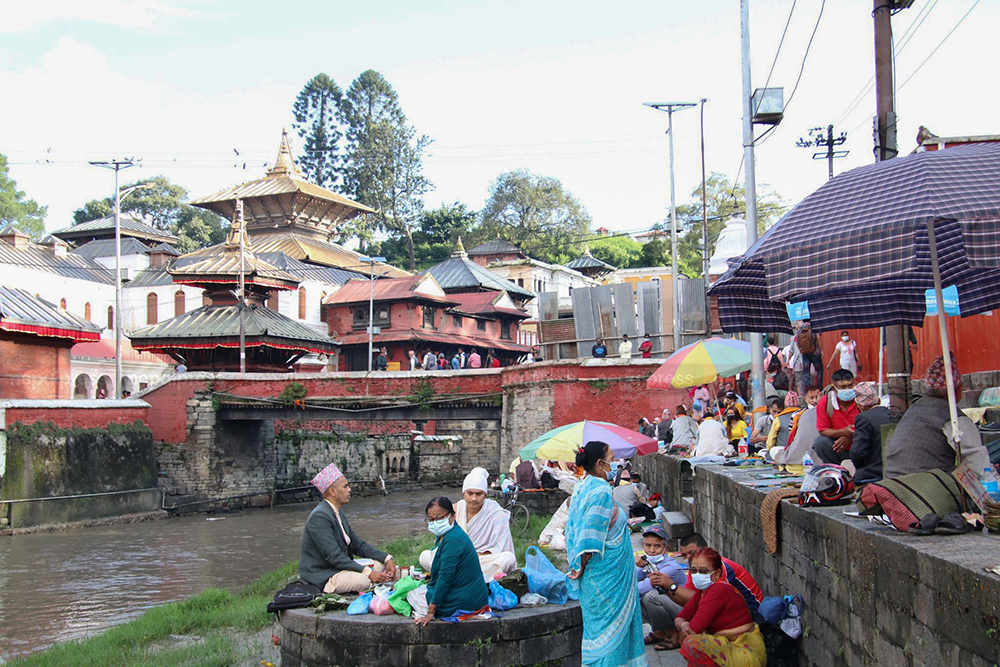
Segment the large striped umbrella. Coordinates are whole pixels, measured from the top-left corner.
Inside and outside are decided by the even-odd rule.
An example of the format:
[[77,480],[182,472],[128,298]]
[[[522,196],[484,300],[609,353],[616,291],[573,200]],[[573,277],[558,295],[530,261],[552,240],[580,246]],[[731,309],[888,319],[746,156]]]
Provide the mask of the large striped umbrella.
[[570,462],[574,461],[578,450],[590,441],[602,441],[610,446],[615,458],[630,458],[637,455],[644,455],[656,452],[658,447],[657,441],[638,432],[611,423],[590,421],[586,420],[555,428],[540,436],[519,450],[521,460],[530,460],[534,459]]
[[741,340],[713,337],[686,346],[673,353],[647,380],[647,387],[660,389],[690,387],[710,383],[720,377],[729,377],[750,369],[751,365],[751,344]]

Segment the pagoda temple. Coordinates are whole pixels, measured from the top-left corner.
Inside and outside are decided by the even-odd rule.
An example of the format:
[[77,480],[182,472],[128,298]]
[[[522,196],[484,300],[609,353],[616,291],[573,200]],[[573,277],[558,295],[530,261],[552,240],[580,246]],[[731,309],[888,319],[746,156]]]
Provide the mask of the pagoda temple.
[[[238,371],[240,366],[239,352],[241,321],[244,334],[246,354],[246,370],[252,372],[286,372],[305,354],[333,354],[338,347],[334,341],[305,324],[289,318],[263,305],[271,291],[278,290],[296,290],[301,277],[270,264],[259,257],[244,226],[237,220],[233,224],[224,243],[214,247],[210,256],[197,252],[179,257],[167,270],[175,283],[204,289],[210,304],[133,332],[129,336],[134,349],[164,353],[186,366],[189,371]],[[241,274],[244,282],[245,305],[241,307],[237,298]]]

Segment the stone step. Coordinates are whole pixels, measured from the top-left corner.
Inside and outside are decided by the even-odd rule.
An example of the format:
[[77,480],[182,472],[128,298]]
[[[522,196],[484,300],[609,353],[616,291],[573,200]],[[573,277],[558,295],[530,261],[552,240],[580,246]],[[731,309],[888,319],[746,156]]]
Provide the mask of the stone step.
[[681,512],[690,518],[694,516],[694,498],[691,496],[682,497],[682,505],[680,509]]
[[681,538],[685,537],[693,532],[693,525],[686,515],[681,512],[663,512],[661,519],[661,523],[669,538]]
[[172,478],[163,476],[157,479],[157,486],[161,488],[166,487],[170,487],[174,486]]

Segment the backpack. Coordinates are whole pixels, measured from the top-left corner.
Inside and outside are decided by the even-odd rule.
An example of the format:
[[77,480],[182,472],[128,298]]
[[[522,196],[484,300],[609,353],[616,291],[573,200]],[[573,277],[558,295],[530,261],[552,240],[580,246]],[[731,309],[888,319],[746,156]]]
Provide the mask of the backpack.
[[268,603],[266,609],[267,613],[276,613],[282,610],[302,608],[307,606],[318,596],[323,593],[319,588],[303,580],[299,579],[289,583],[275,594],[272,602]]
[[778,370],[773,377],[772,382],[773,387],[777,390],[789,390],[789,383],[787,374],[781,370]]
[[766,365],[766,371],[770,373],[776,373],[780,371],[783,367],[781,360],[777,354],[772,354],[769,359],[768,363]]
[[803,330],[796,336],[796,342],[800,351],[804,355],[813,355],[816,351],[816,340],[814,334],[807,330]]

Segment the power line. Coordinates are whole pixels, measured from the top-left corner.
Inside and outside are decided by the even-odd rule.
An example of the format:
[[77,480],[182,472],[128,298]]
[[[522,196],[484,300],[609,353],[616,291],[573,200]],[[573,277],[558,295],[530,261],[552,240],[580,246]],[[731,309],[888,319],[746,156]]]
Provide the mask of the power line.
[[899,87],[898,90],[901,90],[920,70],[935,54],[959,27],[980,2],[982,0],[976,0],[973,4],[958,22],[932,51]]
[[800,84],[810,49],[821,21],[825,7],[826,0],[822,0],[821,6],[812,33],[808,42],[803,56],[799,74],[793,89],[784,105],[783,112],[790,104]]
[[[777,49],[764,85],[764,90],[766,90],[768,86],[775,67],[784,41],[793,15],[797,0],[793,0]],[[754,109],[754,116],[756,113],[757,109]],[[763,96],[760,100],[763,101]]]

